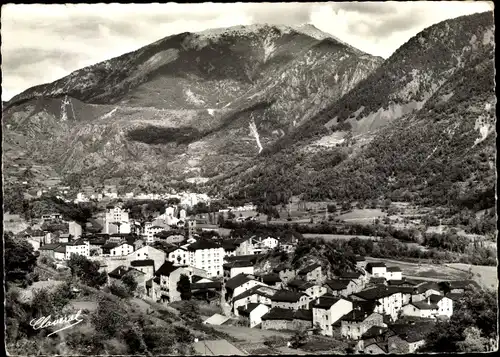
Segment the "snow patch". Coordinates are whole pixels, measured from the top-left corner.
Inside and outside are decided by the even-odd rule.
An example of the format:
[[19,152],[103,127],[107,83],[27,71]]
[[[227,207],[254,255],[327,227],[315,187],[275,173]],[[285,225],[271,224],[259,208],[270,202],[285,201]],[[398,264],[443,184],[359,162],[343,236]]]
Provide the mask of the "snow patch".
[[253,134],[254,136],[259,150],[259,154],[263,149],[263,148],[261,144],[260,139],[255,122],[253,119],[252,119],[249,124],[249,127],[252,135]]
[[320,139],[312,144],[312,146],[333,147],[334,147],[341,144],[345,141],[345,137],[347,133],[348,132],[341,131],[343,132],[339,131],[331,134],[327,136],[325,136]]
[[264,40],[263,46],[264,48],[264,64],[269,59],[276,49],[276,47],[274,43],[272,42],[272,38],[268,37]]
[[335,79],[335,83],[337,83],[339,78],[338,74],[336,72],[334,79]]
[[207,109],[208,114],[212,116],[214,115],[214,109]]
[[106,119],[111,117],[118,109],[118,107],[115,108],[109,112],[103,115],[100,119]]
[[189,101],[194,104],[201,105],[206,103],[201,99],[196,96],[190,89],[188,89],[185,91],[185,95],[187,96],[188,101]]
[[485,106],[485,111],[490,111],[492,106],[490,103],[486,103]]
[[475,140],[473,147],[475,146],[486,139],[491,132],[495,130],[495,127],[490,124],[486,120],[483,116],[479,116],[476,120],[474,128],[475,130],[479,130],[479,133],[480,137]]

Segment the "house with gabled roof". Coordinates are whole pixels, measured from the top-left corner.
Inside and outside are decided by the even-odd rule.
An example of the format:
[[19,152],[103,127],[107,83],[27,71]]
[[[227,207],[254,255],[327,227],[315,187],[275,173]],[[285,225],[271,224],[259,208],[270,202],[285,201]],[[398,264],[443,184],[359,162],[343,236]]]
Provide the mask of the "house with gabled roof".
[[275,307],[271,309],[270,308],[269,312],[262,316],[262,329],[285,330],[292,330],[307,329],[312,327],[312,315],[311,310],[303,309],[299,309],[297,310]]
[[338,275],[338,279],[346,280],[350,280],[354,282],[355,283],[357,287],[357,291],[361,291],[366,285],[369,280],[369,278],[367,274],[366,274],[361,270],[356,270],[358,271],[348,272],[343,272]]
[[371,302],[354,302],[352,311],[341,317],[341,336],[349,339],[356,340],[361,338],[361,336],[374,326],[378,327],[382,327],[386,326],[383,320],[383,316],[375,311],[374,313],[375,304]]
[[201,269],[206,270],[209,277],[223,276],[224,249],[221,245],[213,241],[204,239],[200,239],[197,241],[187,246],[189,260],[189,264]]
[[373,326],[363,334],[360,338],[357,344],[357,349],[360,353],[371,354],[385,354],[389,352],[388,338],[395,335],[393,331],[386,327],[382,326]]
[[258,276],[257,275],[257,279],[265,284],[278,289],[281,289],[283,285],[281,279],[278,274],[274,273],[269,273],[271,274],[266,274]]
[[402,353],[406,354],[411,353],[415,353],[417,349],[425,345],[425,339],[428,332],[432,330],[434,323],[429,321],[424,322],[417,322],[406,324],[393,324],[389,325],[389,329],[395,333],[387,339],[389,349],[389,353]]
[[456,280],[452,281],[449,281],[448,283],[450,291],[448,292],[452,293],[463,294],[467,290],[481,289],[480,285],[475,281],[473,280]]
[[367,289],[360,292],[355,293],[349,296],[350,299],[360,301],[372,301],[377,303],[375,311],[381,314],[385,314],[390,316],[394,320],[396,320],[403,303],[403,297],[401,292],[397,288],[382,286],[379,286]]
[[328,293],[334,296],[342,296],[346,297],[350,295],[355,292],[359,291],[357,284],[353,280],[343,279],[330,279],[325,281],[323,285],[326,289]]
[[248,261],[236,261],[232,262],[223,264],[224,279],[227,280],[239,274],[253,275],[254,273],[254,265],[252,262]]
[[346,298],[342,297],[338,297],[328,294],[326,294],[314,300],[310,304],[313,315],[313,324],[314,326],[318,325],[321,329],[321,334],[331,336],[333,336],[333,325],[352,310],[354,304]]
[[251,303],[258,303],[270,306],[271,308],[272,304],[271,299],[279,290],[267,286],[261,285],[257,285],[240,294],[233,297],[232,301],[234,312],[234,314],[238,316],[238,308],[243,307]]
[[262,323],[262,317],[270,311],[270,307],[264,304],[258,303],[249,303],[248,305],[239,307],[238,309],[239,315],[248,318],[249,322],[249,328],[253,328],[257,326]]
[[365,268],[368,273],[373,277],[383,277],[385,278],[387,272],[387,268],[385,264],[381,262],[371,262],[367,264]]
[[263,286],[266,285],[252,277],[250,277],[245,274],[238,274],[238,275],[226,281],[224,285],[226,292],[226,299],[227,301],[231,300],[233,296],[237,296],[257,285]]
[[438,313],[438,305],[430,302],[430,297],[425,300],[419,301],[412,301],[406,305],[402,307],[402,316],[413,316],[423,318],[431,318],[435,317]]
[[64,243],[59,243],[57,247],[54,249],[54,259],[60,261],[65,260],[66,258],[66,244]]
[[415,287],[414,291],[412,295],[412,301],[420,301],[425,300],[428,296],[433,295],[444,295],[439,286],[438,283],[434,282],[424,282]]
[[191,282],[191,277],[192,273],[180,266],[175,266],[171,261],[165,261],[161,267],[155,271],[153,280],[154,286],[154,298],[159,299],[163,302],[172,302],[181,300],[180,292],[177,289],[177,285],[182,275],[186,275]]
[[402,271],[399,267],[395,266],[390,266],[392,267],[387,267],[386,272],[386,277],[385,275],[386,280],[402,280]]
[[294,310],[302,308],[307,308],[310,300],[306,294],[301,292],[295,292],[288,290],[278,290],[271,298],[271,306],[276,307],[288,309],[292,309]]
[[314,263],[300,270],[297,274],[298,277],[307,281],[314,281],[312,282],[322,283],[323,279],[323,275],[321,265],[317,263]]

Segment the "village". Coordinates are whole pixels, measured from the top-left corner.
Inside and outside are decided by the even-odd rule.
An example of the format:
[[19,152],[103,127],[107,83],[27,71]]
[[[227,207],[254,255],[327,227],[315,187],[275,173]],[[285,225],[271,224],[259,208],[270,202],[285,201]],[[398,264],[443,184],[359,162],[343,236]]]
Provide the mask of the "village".
[[[235,320],[247,328],[275,331],[304,331],[308,335],[319,335],[353,342],[357,352],[374,354],[383,353],[413,353],[425,344],[425,337],[436,321],[449,319],[466,290],[480,288],[476,282],[469,280],[439,282],[405,277],[398,266],[366,260],[363,256],[356,256],[356,268],[333,276],[321,263],[313,263],[296,269],[286,264],[262,262],[270,252],[285,252],[293,255],[299,240],[293,236],[248,235],[234,238],[230,232],[207,220],[207,215],[200,214],[188,217],[185,209],[166,204],[164,214],[157,214],[152,221],[140,223],[129,217],[129,213],[120,202],[106,206],[106,211],[86,223],[96,232],[88,234],[89,229],[73,221],[66,222],[56,213],[42,215],[37,221],[39,226],[56,222],[66,224],[67,230],[56,234],[38,229],[22,233],[39,253],[41,259],[63,270],[72,256],[79,255],[98,263],[101,271],[106,272],[109,284],[121,280],[125,275],[132,276],[137,283],[136,298],[168,305],[183,300],[179,282],[187,276],[192,300],[220,307],[220,312],[206,319],[204,323],[219,326]],[[254,206],[250,203],[234,210],[245,211]],[[245,220],[257,218],[248,216]]]

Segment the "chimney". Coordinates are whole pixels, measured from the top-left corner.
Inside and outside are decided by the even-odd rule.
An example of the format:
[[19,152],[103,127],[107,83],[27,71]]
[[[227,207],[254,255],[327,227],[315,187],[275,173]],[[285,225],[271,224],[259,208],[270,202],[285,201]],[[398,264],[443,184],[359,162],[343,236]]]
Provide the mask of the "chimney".
[[430,304],[430,296],[428,296],[427,299],[427,304]]

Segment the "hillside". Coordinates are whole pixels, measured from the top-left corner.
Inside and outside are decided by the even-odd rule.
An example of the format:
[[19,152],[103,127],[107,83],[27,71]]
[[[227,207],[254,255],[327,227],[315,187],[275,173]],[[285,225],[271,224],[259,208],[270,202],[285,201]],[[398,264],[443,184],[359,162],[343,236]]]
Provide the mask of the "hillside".
[[293,195],[302,194],[309,200],[333,199],[348,200],[377,198],[383,196],[398,200],[412,200],[425,204],[456,204],[478,209],[492,207],[494,203],[495,153],[494,109],[495,104],[494,81],[494,24],[491,12],[448,20],[432,26],[419,33],[400,48],[386,61],[340,100],[326,107],[308,121],[262,152],[262,159],[256,166],[246,165],[223,178],[213,187],[225,189],[236,197],[266,198],[277,203]]
[[53,169],[60,175],[78,174],[83,183],[91,183],[114,177],[122,178],[122,184],[133,184],[138,182],[167,183],[173,178],[208,177],[227,172],[254,157],[262,150],[314,116],[320,110],[344,95],[379,65],[382,61],[338,41],[311,26],[294,28],[282,26],[252,25],[194,33],[184,33],[167,37],[143,48],[74,72],[55,82],[34,87],[12,98],[3,109],[3,122],[5,158],[7,167],[20,152],[25,160]]

